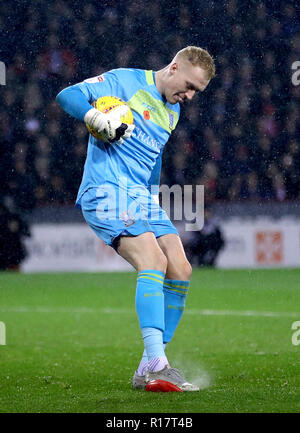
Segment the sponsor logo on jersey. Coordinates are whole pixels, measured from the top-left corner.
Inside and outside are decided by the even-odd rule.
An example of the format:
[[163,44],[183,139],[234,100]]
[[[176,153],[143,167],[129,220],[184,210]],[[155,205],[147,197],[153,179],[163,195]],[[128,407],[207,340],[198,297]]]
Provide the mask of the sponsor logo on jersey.
[[157,108],[152,106],[145,102],[142,102],[142,106],[144,107],[148,110],[152,112],[156,112],[157,110]]
[[105,77],[103,75],[99,75],[99,76],[94,77],[86,79],[87,80],[83,80],[87,83],[94,83],[101,82],[105,81]]
[[160,143],[156,140],[151,137],[144,132],[143,130],[136,126],[132,134],[133,137],[135,137],[143,143],[152,147],[158,150],[159,150],[163,147],[164,143]]

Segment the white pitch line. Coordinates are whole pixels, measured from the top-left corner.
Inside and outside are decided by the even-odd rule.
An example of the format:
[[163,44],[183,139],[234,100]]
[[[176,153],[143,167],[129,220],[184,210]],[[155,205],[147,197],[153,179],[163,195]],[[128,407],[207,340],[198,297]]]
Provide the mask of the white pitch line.
[[186,313],[192,315],[204,315],[208,316],[212,315],[229,316],[260,317],[300,317],[300,312],[281,312],[263,311],[243,310],[245,311],[225,310],[187,310]]
[[[0,306],[0,312],[4,313],[8,312],[15,313],[60,313],[83,314],[87,313],[90,314],[136,314],[134,309],[108,308],[103,308],[101,309],[85,307],[78,307],[74,308],[70,307],[56,307],[32,306],[28,307],[22,306],[8,307]],[[185,312],[186,315],[213,316],[232,316],[255,317],[283,317],[300,318],[300,312],[285,312],[263,311],[246,310],[242,311],[230,310],[197,309],[196,309],[187,309]]]

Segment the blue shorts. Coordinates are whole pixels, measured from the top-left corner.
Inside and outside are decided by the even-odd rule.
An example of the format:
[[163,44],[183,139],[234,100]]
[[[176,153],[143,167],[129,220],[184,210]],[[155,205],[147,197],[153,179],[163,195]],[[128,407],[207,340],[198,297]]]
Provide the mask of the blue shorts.
[[153,232],[156,238],[166,234],[174,233],[178,235],[178,232],[170,220],[167,214],[154,199],[146,187],[139,186],[129,190],[120,188],[113,184],[106,183],[97,187],[93,187],[87,190],[81,198],[80,204],[82,209],[83,216],[89,225],[102,240],[108,245],[117,249],[119,236],[136,236],[146,232]]

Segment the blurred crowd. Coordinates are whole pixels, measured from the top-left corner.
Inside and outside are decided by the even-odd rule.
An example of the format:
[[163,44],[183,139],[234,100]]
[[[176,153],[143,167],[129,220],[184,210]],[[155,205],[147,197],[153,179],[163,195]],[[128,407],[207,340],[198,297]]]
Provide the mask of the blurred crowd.
[[176,52],[187,45],[198,45],[208,49],[216,61],[217,75],[206,90],[183,108],[179,126],[164,150],[164,165],[161,182],[165,184],[204,184],[206,204],[218,200],[273,200],[280,201],[300,199],[300,155],[299,140],[300,124],[299,107],[300,87],[292,84],[292,63],[300,58],[300,15],[294,3],[279,0],[249,1],[211,1],[153,0],[146,4],[140,0],[78,1],[18,1],[3,2],[0,6],[0,58],[7,66],[6,86],[0,86],[0,195],[3,200],[13,200],[16,207],[28,212],[36,206],[70,204],[74,202],[81,179],[87,146],[88,134],[84,124],[70,117],[59,108],[55,101],[56,94],[65,87],[116,67],[132,67],[156,70],[168,64]]

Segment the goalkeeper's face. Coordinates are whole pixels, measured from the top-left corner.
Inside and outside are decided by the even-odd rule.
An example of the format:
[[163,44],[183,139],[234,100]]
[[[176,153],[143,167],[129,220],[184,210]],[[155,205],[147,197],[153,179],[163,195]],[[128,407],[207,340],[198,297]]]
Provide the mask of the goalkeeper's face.
[[174,62],[169,66],[168,77],[165,86],[164,96],[170,104],[182,103],[187,100],[191,100],[197,92],[204,91],[209,83],[206,72],[202,67],[193,65],[189,62],[183,60],[179,60]]

